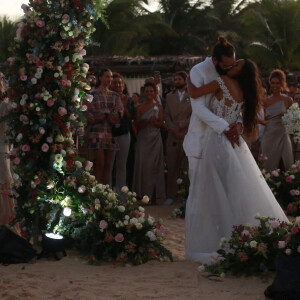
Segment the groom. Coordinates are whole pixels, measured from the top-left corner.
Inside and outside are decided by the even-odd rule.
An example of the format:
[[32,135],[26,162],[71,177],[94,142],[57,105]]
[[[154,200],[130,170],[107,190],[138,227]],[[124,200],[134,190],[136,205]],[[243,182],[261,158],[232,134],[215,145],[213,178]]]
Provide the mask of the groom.
[[[238,145],[239,147],[239,137],[242,132],[242,120],[240,119],[237,123],[229,125],[228,122],[211,112],[209,108],[209,102],[214,95],[209,94],[196,99],[191,98],[192,112],[188,132],[184,140],[184,149],[189,161],[189,175],[192,187],[193,175],[193,171],[201,160],[204,143],[204,137],[206,129],[210,127],[220,135],[224,133],[233,146]],[[235,64],[235,50],[234,46],[222,37],[219,37],[219,41],[215,46],[213,50],[212,57],[208,57],[202,62],[193,67],[190,72],[190,81],[197,87],[199,87],[215,80],[218,76],[223,75]]]

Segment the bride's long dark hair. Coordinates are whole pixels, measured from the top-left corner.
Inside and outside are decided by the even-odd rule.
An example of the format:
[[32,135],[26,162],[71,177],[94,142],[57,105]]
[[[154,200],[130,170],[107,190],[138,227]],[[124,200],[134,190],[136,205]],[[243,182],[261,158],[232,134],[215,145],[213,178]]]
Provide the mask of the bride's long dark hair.
[[259,70],[255,62],[249,59],[244,59],[245,63],[240,72],[237,79],[243,91],[244,100],[243,119],[244,131],[247,136],[251,136],[257,129],[258,119],[258,113],[261,107],[261,83]]

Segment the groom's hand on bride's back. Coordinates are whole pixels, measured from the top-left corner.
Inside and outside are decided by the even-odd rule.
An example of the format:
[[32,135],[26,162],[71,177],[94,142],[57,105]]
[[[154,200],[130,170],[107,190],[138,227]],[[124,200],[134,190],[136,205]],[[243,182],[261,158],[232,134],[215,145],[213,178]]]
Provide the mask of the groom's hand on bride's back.
[[229,126],[229,130],[225,131],[224,132],[226,136],[231,143],[233,148],[235,147],[235,143],[238,147],[240,144],[239,138],[243,131],[243,127],[242,123],[234,123]]

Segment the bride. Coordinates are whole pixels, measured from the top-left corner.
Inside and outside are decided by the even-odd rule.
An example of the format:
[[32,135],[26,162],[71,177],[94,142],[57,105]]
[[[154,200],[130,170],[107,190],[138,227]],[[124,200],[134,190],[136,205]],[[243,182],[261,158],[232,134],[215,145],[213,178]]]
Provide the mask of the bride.
[[[284,221],[288,220],[273,195],[258,167],[245,141],[240,136],[239,145],[232,146],[224,134],[219,134],[209,127],[205,130],[203,154],[198,167],[193,176],[195,180],[187,201],[186,212],[186,258],[190,260],[212,263],[211,254],[219,249],[219,242],[222,237],[230,238],[233,226],[248,223],[256,224],[257,220],[253,217],[257,214],[264,216],[272,216]],[[225,76],[220,77],[208,84],[198,88],[189,83],[189,90],[191,98],[197,98],[210,93],[214,94],[210,104],[210,110],[218,116],[224,119],[230,124],[236,123],[238,118],[242,112],[243,119],[244,135],[249,136],[255,135],[257,130],[257,114],[260,104],[260,84],[259,73],[255,63],[247,59],[237,61]]]

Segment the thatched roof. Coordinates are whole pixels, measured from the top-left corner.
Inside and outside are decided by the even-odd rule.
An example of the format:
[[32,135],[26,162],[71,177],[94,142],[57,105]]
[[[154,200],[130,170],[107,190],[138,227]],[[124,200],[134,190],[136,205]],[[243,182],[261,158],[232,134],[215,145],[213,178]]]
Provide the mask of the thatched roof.
[[173,73],[177,71],[182,70],[188,71],[196,64],[203,61],[204,57],[200,56],[160,56],[152,57],[138,56],[134,57],[122,56],[118,56],[96,56],[86,57],[85,60],[89,64],[92,71],[97,71],[103,67],[107,67],[113,70],[113,71],[128,75],[133,74],[149,74],[156,70],[160,71],[162,73]]

